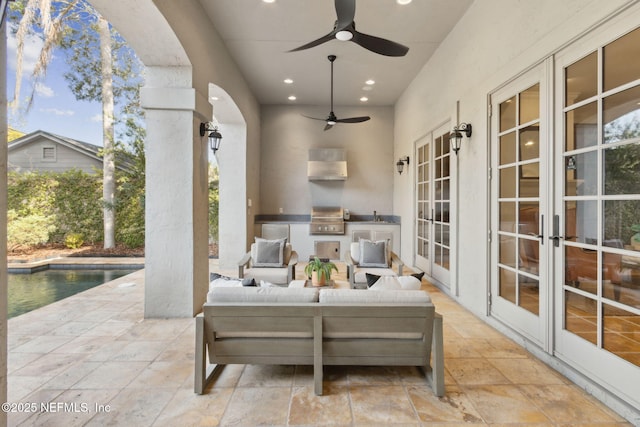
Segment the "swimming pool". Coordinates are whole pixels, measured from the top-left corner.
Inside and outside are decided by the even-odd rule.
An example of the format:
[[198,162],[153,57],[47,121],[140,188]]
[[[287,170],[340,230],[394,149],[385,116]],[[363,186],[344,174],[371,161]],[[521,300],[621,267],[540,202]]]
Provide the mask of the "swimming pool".
[[86,290],[136,271],[138,269],[50,269],[29,274],[8,274],[8,318],[14,317]]

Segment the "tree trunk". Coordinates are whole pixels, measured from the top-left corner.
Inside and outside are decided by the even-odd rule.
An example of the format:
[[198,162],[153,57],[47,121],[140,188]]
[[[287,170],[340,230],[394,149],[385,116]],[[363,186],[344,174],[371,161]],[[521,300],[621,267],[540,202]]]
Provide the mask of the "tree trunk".
[[104,149],[103,162],[103,191],[104,239],[104,249],[113,248],[115,244],[115,191],[116,187],[115,176],[114,131],[114,112],[113,79],[111,36],[108,22],[101,15],[98,19],[98,32],[100,39],[102,83],[103,142]]

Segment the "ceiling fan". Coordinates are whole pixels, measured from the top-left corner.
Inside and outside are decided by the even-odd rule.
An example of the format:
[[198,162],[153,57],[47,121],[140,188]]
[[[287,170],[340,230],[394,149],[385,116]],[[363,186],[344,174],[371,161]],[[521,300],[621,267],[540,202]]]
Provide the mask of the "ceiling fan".
[[354,117],[341,119],[338,119],[334,113],[333,108],[333,64],[336,58],[336,55],[329,55],[328,58],[331,64],[331,99],[330,112],[327,118],[322,119],[308,116],[303,116],[315,120],[321,120],[327,122],[324,129],[325,131],[332,128],[335,124],[340,123],[358,123],[370,120],[369,116]]
[[352,41],[364,48],[382,55],[395,57],[404,56],[408,52],[409,48],[396,42],[358,32],[355,28],[354,15],[355,17],[355,0],[335,0],[335,6],[337,17],[332,31],[328,34],[318,39],[297,48],[290,50],[289,52],[304,50],[321,44],[336,38],[342,41]]

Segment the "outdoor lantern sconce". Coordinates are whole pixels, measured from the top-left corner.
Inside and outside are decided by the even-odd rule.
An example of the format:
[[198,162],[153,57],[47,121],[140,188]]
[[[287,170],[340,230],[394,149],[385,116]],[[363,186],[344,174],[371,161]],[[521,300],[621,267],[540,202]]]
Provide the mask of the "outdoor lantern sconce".
[[461,147],[462,138],[465,134],[468,139],[472,134],[472,124],[462,123],[453,128],[453,129],[450,133],[449,138],[451,145],[452,150],[457,154]]
[[405,157],[400,158],[396,164],[397,170],[400,175],[402,174],[404,167],[405,162],[408,166],[409,164],[409,156],[405,156]]
[[222,136],[217,127],[213,122],[200,123],[200,137],[205,136],[206,133],[209,132],[208,137],[211,149],[215,155],[220,146]]

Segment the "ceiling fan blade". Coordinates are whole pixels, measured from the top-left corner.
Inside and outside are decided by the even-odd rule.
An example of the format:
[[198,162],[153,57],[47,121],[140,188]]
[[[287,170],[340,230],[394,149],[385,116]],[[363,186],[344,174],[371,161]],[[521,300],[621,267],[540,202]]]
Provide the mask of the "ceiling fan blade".
[[334,126],[331,124],[327,123],[324,128],[324,131],[326,131],[332,128]]
[[287,52],[292,52],[304,50],[321,44],[331,40],[335,39],[335,30],[330,33],[318,39],[313,41],[306,44],[290,50]]
[[404,56],[408,52],[409,48],[396,42],[354,31],[351,41],[371,51],[382,55],[394,57]]
[[355,14],[355,0],[335,0],[335,6],[337,18],[336,25],[336,32],[346,28],[351,25],[354,20]]
[[338,119],[335,121],[338,123],[359,123],[364,122],[370,120],[370,116],[363,116],[359,117],[354,117],[350,118]]
[[309,116],[303,114],[302,116],[310,119],[322,121],[326,121],[328,119],[324,118],[317,118]]

